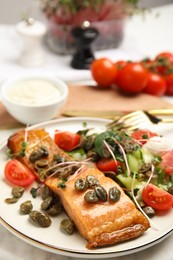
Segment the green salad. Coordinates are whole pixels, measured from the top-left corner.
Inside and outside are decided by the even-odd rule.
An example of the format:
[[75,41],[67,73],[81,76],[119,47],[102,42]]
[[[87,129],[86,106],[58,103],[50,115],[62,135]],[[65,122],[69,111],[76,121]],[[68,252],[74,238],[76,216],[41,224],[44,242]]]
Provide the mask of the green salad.
[[110,129],[100,133],[96,133],[86,128],[84,130],[80,130],[76,133],[72,133],[67,131],[56,131],[54,138],[57,145],[64,150],[77,161],[84,161],[88,160],[95,164],[97,168],[107,176],[115,180],[136,203],[145,210],[147,215],[154,215],[156,210],[167,210],[173,208],[173,150],[168,149],[162,141],[162,137],[157,134],[146,129],[136,131],[132,133],[123,130],[119,131],[112,129]]

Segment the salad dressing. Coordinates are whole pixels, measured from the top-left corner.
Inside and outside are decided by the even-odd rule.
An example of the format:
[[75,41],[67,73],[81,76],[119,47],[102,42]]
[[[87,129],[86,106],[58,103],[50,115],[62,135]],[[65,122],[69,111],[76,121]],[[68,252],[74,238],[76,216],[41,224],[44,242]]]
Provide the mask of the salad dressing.
[[7,93],[8,99],[15,103],[24,105],[33,106],[37,105],[35,106],[45,105],[56,102],[61,97],[61,93],[59,89],[54,86],[51,82],[40,79],[29,79],[27,80],[19,81],[12,85],[12,86]]

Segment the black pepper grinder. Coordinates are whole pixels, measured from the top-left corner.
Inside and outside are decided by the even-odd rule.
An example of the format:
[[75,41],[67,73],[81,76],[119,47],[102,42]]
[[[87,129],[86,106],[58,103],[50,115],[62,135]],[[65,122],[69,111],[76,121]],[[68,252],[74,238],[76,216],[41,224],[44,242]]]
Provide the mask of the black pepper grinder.
[[91,43],[96,39],[98,35],[98,31],[94,28],[91,28],[90,26],[90,22],[86,21],[85,21],[82,26],[76,27],[73,29],[72,30],[72,34],[76,41],[76,45],[77,49],[72,59],[71,66],[76,69],[89,69],[91,62],[95,59],[91,47]]

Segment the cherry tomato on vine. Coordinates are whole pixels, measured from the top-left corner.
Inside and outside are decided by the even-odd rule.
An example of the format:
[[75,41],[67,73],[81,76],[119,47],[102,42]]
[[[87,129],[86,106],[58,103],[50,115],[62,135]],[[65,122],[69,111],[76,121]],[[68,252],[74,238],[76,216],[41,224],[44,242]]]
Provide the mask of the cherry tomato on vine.
[[119,71],[127,64],[127,61],[121,60],[118,61],[113,64],[117,67],[118,72]]
[[117,75],[116,79],[114,83],[117,84],[117,80],[118,76],[119,73],[122,69],[127,63],[127,61],[121,60],[118,61],[113,64],[116,66],[117,70]]
[[150,73],[148,75],[148,81],[145,88],[144,88],[143,92],[151,95],[159,96],[163,96],[166,91],[167,88],[165,79],[159,75],[158,74]]
[[99,58],[101,59],[94,60],[91,65],[90,69],[91,69],[92,76],[96,82],[97,82],[100,87],[109,87],[115,82],[117,75],[118,72],[116,67],[112,61],[110,59],[106,58]]
[[8,161],[5,167],[4,173],[7,180],[11,183],[15,185],[22,186],[27,186],[31,184],[35,179],[35,177],[30,170],[19,161],[15,159],[11,159],[13,160]]
[[173,53],[169,52],[163,52],[159,53],[156,57],[155,60],[161,59],[165,60],[164,59],[169,61],[171,65],[172,64],[173,66]]
[[118,74],[117,81],[116,81],[119,88],[123,91],[128,94],[136,94],[142,91],[145,87],[147,83],[148,79],[148,72],[142,64],[138,63],[129,62],[120,70]]
[[167,88],[165,94],[171,96],[173,96],[173,73],[171,74],[170,74],[166,77],[165,77]]
[[167,210],[171,208],[172,208],[173,204],[173,195],[170,194],[164,190],[163,190],[152,184],[149,184],[143,189],[142,194],[142,198],[147,205],[150,206],[155,209],[162,210]]
[[155,72],[156,72],[161,75],[163,76],[167,75],[172,71],[173,73],[173,53],[167,52],[161,52],[163,53],[159,53],[156,57],[154,61]]
[[74,133],[66,131],[55,131],[54,140],[57,145],[62,149],[66,151],[70,151],[76,148],[76,147],[80,142],[80,138],[81,138],[79,134]]
[[96,164],[97,167],[100,171],[105,172],[114,171],[112,172],[118,173],[118,167],[121,167],[122,165],[122,163],[118,161],[116,161],[113,159],[100,159]]

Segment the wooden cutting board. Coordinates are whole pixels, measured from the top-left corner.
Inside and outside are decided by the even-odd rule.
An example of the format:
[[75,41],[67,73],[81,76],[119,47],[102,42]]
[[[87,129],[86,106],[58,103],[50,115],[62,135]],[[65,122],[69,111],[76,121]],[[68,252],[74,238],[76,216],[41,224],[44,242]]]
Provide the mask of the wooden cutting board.
[[69,86],[69,96],[66,105],[64,106],[63,111],[71,109],[89,110],[87,111],[94,110],[98,111],[101,110],[121,110],[119,111],[137,110],[141,109],[142,110],[150,109],[165,108],[173,108],[173,105],[167,102],[161,98],[141,93],[139,95],[131,96],[127,96],[123,95],[116,90],[112,89],[101,89],[97,87],[91,86]]
[[[69,110],[86,110],[90,111],[93,110],[97,111],[102,110],[117,110],[121,111],[145,109],[168,108],[173,108],[171,104],[158,97],[153,96],[145,94],[141,94],[134,96],[125,96],[119,93],[113,89],[101,89],[97,87],[91,86],[69,86],[69,94],[68,99],[62,111]],[[2,104],[0,102],[0,125],[1,129],[4,128],[8,128],[9,125],[18,126],[17,121],[11,117]],[[57,115],[57,118],[63,116],[61,115]]]

